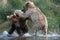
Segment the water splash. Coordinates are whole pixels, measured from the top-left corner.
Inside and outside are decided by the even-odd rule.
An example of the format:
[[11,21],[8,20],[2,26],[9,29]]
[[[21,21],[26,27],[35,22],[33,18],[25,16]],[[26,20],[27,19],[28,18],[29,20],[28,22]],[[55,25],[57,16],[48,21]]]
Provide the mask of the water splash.
[[[2,35],[0,35],[0,38],[6,38],[4,39],[8,38],[12,38],[19,37],[19,36],[15,31],[11,36],[11,37],[6,36],[8,35],[8,32],[7,31],[3,31]],[[60,35],[56,33],[51,33],[53,34],[47,34],[47,37],[60,37]],[[21,37],[32,37],[36,34],[34,33],[32,34],[26,33]],[[38,33],[37,34],[36,36],[39,37],[46,37],[46,35]]]

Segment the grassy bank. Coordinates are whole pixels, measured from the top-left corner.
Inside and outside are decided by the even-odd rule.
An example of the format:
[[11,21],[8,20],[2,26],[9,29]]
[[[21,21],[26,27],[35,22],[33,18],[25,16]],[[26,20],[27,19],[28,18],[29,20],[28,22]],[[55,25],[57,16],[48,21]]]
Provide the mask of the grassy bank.
[[[57,30],[58,28],[60,31],[60,0],[31,0],[36,4],[34,5],[38,6],[41,10],[46,16],[47,17],[49,26],[48,27],[49,30],[54,29],[56,29],[56,31],[59,31]],[[12,11],[16,9],[22,9],[23,3],[27,0],[9,0],[6,2],[8,3],[3,6],[0,2],[0,23],[1,24],[2,24],[7,27],[9,24],[6,23],[5,22],[7,21],[6,16],[11,14]],[[28,25],[29,23],[29,26],[31,26],[31,22],[29,21]],[[0,25],[0,27],[3,27],[1,25]],[[7,25],[4,25],[4,22],[5,24]]]

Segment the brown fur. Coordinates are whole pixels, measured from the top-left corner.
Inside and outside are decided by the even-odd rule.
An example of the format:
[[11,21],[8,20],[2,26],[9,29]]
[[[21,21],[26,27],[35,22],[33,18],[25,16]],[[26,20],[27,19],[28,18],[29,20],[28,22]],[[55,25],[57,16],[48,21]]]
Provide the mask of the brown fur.
[[26,24],[26,19],[22,18],[19,17],[14,14],[6,17],[8,18],[7,19],[14,24],[20,27],[20,32],[21,30],[22,34],[24,34],[28,32],[28,28]]
[[[29,1],[25,3],[23,11],[24,9],[25,13],[18,13],[18,12],[14,14],[16,14],[20,16],[18,17],[28,18],[32,20],[33,24],[33,28],[31,28],[35,30],[33,31],[37,31],[41,30],[45,33],[47,33],[47,31],[48,25],[46,16],[43,14],[39,8],[35,6],[33,2]],[[22,12],[21,10],[20,12]]]

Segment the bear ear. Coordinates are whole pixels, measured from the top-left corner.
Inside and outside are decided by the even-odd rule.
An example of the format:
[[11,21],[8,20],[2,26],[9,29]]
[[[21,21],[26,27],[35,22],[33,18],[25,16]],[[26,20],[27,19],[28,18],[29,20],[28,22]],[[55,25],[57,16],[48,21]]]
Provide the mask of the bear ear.
[[15,12],[13,15],[16,16]]
[[27,6],[35,4],[34,3],[30,1],[27,1],[25,4]]
[[10,16],[13,17],[13,15]]
[[35,6],[33,2],[29,1],[27,1],[24,6],[27,8],[31,7],[29,8],[35,8]]
[[10,16],[7,16],[7,20],[9,17]]
[[7,16],[7,19],[10,20],[12,18],[9,16]]

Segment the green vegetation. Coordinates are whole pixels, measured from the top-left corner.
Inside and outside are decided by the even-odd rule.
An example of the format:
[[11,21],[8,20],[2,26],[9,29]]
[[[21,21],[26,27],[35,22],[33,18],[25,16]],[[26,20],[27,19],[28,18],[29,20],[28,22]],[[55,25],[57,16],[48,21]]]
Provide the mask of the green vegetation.
[[[57,30],[58,28],[60,31],[60,0],[34,0],[33,3],[34,1],[35,5],[39,7],[43,13],[47,16],[49,27],[48,28],[49,30],[54,29],[56,29],[56,31],[59,31]],[[0,3],[0,27],[2,27],[1,24],[5,25],[2,23],[5,23],[7,21],[6,16],[11,14],[12,10],[18,9],[22,9],[23,4],[25,0],[8,0],[7,4],[4,6]],[[29,26],[31,26],[31,22],[29,21],[28,25],[29,23]],[[7,27],[7,22],[6,25]]]

